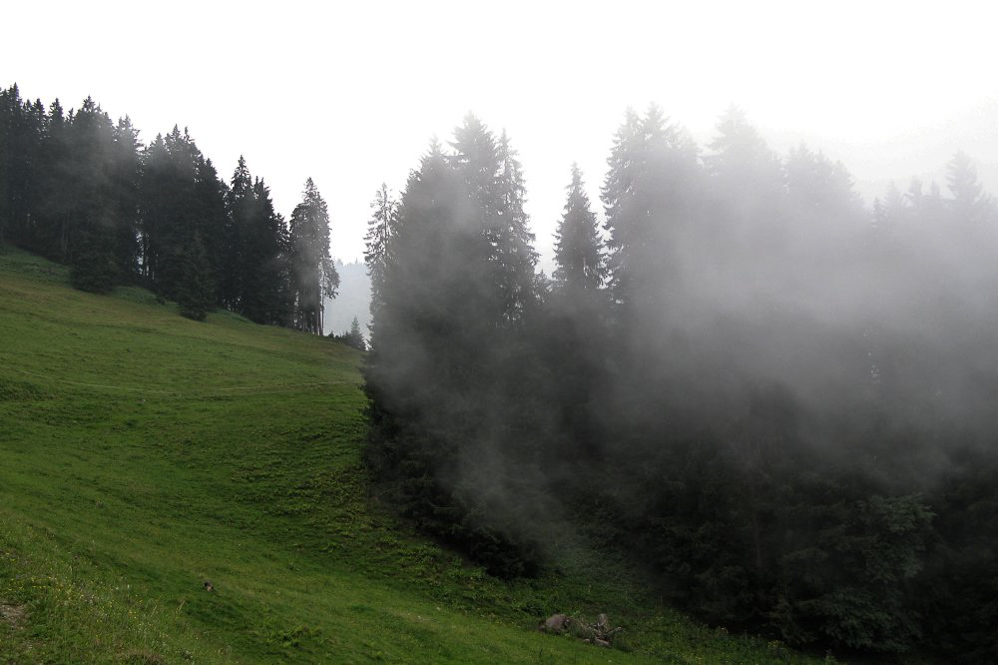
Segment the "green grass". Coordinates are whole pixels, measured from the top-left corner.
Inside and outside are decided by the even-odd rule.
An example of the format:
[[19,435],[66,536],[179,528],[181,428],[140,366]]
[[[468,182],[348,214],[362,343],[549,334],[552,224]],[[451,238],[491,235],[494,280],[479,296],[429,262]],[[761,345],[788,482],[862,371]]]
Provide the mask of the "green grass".
[[[0,663],[228,663],[232,662],[433,663],[820,663],[775,644],[705,628],[660,605],[621,565],[567,544],[560,568],[536,580],[503,583],[416,535],[376,504],[360,457],[364,430],[359,354],[329,340],[250,323],[227,313],[212,314],[204,324],[188,321],[141,289],[121,289],[107,298],[71,290],[65,269],[9,247],[0,257]],[[568,636],[541,635],[534,629],[539,619],[558,611],[593,617],[601,611],[625,628],[627,650],[593,648]]]

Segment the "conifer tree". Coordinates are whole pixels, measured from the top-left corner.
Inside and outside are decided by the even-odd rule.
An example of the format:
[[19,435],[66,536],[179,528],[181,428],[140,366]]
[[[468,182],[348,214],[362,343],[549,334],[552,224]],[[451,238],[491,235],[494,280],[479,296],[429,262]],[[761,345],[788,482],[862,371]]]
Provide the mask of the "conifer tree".
[[226,207],[227,211],[224,244],[225,251],[222,271],[223,279],[220,289],[222,303],[231,311],[241,312],[245,288],[244,283],[247,246],[249,234],[249,219],[251,218],[254,198],[252,178],[244,158],[241,154],[226,192]]
[[139,261],[139,246],[138,242],[139,212],[140,146],[138,137],[139,131],[133,126],[129,117],[125,116],[119,120],[113,131],[113,143],[109,179],[110,195],[112,199],[114,226],[113,254],[120,281],[130,281],[138,277]]
[[366,351],[367,347],[356,315],[352,321],[350,331],[339,335],[330,334],[334,339],[360,351]]
[[211,269],[202,241],[196,232],[183,255],[183,266],[176,294],[178,309],[182,316],[198,321],[203,321],[214,305],[215,290],[211,280]]
[[249,216],[242,221],[242,229],[245,233],[243,261],[240,272],[242,289],[240,312],[255,322],[276,325],[289,325],[293,311],[293,303],[291,286],[289,237],[284,219],[274,209],[269,190],[262,178],[255,178],[252,187],[252,198],[248,207]]
[[226,184],[219,177],[216,169],[211,160],[198,152],[196,156],[195,170],[196,176],[194,187],[192,205],[197,222],[196,229],[197,240],[204,249],[209,271],[209,282],[213,290],[212,305],[223,305],[222,285],[225,278],[226,256],[227,249],[226,234],[229,223],[229,218],[226,206]]
[[677,266],[675,238],[681,236],[691,225],[698,212],[697,207],[702,188],[696,146],[684,130],[666,120],[658,107],[652,105],[643,119],[629,108],[615,139],[609,160],[609,169],[601,193],[606,213],[606,230],[608,234],[608,289],[618,309],[618,318],[625,320],[642,312],[663,312],[662,301],[667,298]]
[[394,199],[384,182],[370,205],[373,211],[368,223],[368,228],[365,238],[365,261],[371,281],[370,311],[373,317],[382,305],[385,276],[388,266],[393,260],[392,244],[397,233],[399,214],[399,202]]
[[526,190],[521,165],[504,129],[497,145],[498,170],[497,181],[498,202],[495,226],[495,260],[499,276],[499,286],[503,303],[503,318],[507,325],[520,326],[537,299],[535,275],[537,254],[533,247],[534,235],[529,229],[529,220],[524,208]]
[[601,249],[602,243],[595,214],[591,211],[590,202],[583,185],[582,176],[577,164],[572,164],[572,177],[562,219],[556,232],[555,241],[555,258],[556,268],[553,275],[556,287],[563,292],[594,292],[603,286],[608,273]]
[[500,303],[495,315],[495,326],[516,328],[523,323],[525,315],[536,299],[536,277],[534,273],[537,257],[532,245],[534,237],[528,227],[528,218],[523,208],[525,191],[521,166],[505,132],[497,142],[493,133],[474,114],[468,114],[456,131],[452,145],[454,152],[449,161],[463,177],[475,202],[481,230],[491,247],[489,264],[495,286],[500,296]]
[[608,302],[604,288],[607,273],[597,219],[591,210],[579,167],[573,163],[564,212],[555,235],[555,266],[553,292],[546,306],[546,323],[541,334],[536,336],[543,348],[542,358],[549,368],[546,374],[548,391],[543,399],[557,423],[554,434],[548,437],[548,453],[555,459],[574,459],[583,464],[593,463],[598,455],[600,428],[594,401],[606,390],[606,358],[612,355],[605,329]]
[[323,334],[323,304],[325,299],[334,297],[339,284],[339,276],[329,254],[329,218],[327,206],[311,178],[306,181],[302,202],[297,205],[290,218],[291,275],[295,309],[294,327],[315,334]]
[[113,126],[110,119],[89,96],[71,120],[71,143],[72,171],[68,182],[69,212],[76,228],[65,239],[65,251],[71,267],[72,282],[77,288],[98,292],[108,292],[120,276],[114,252],[116,218],[112,197],[110,175],[113,165]]
[[39,190],[40,162],[40,148],[45,132],[46,114],[40,101],[32,102],[21,99],[19,89],[16,83],[3,94],[2,105],[3,121],[6,126],[5,166],[0,167],[7,174],[0,188],[6,193],[3,209],[6,218],[5,233],[14,242],[38,250],[39,246],[36,241],[35,214],[42,196]]
[[227,203],[229,215],[225,243],[230,252],[224,271],[225,281],[223,293],[227,306],[257,323],[288,325],[291,321],[294,308],[291,281],[290,242],[286,225],[282,217],[275,212],[269,190],[264,181],[251,175],[244,158],[240,157],[227,194]]
[[143,276],[161,297],[176,299],[187,261],[185,255],[198,229],[199,220],[193,205],[199,151],[186,130],[182,133],[176,125],[165,135],[158,135],[145,151],[141,186],[142,234],[141,238],[143,265]]
[[995,208],[994,200],[983,191],[983,185],[978,181],[977,171],[968,155],[962,151],[958,151],[947,165],[947,182],[952,198],[949,202],[949,207],[955,221],[967,225],[979,225],[994,218]]
[[71,150],[72,132],[71,121],[74,111],[67,117],[58,99],[50,105],[46,126],[39,153],[39,181],[37,185],[42,201],[35,211],[35,223],[30,235],[22,240],[27,247],[33,247],[42,254],[58,261],[67,262],[69,243],[76,220],[72,217],[70,193],[73,189],[71,181],[73,175]]
[[[508,424],[490,415],[503,405],[506,391],[497,372],[506,342],[500,327],[503,299],[495,278],[495,245],[483,226],[489,211],[485,203],[494,194],[495,170],[484,172],[474,165],[471,149],[448,159],[435,142],[407,183],[391,247],[392,260],[385,264],[381,306],[375,310],[371,344],[365,371],[372,426],[369,460],[405,512],[424,529],[460,546],[495,571],[509,574],[523,569],[526,559],[510,531],[497,525],[498,514],[485,508],[475,490],[489,470],[483,460],[494,459],[509,438],[503,430]],[[479,130],[465,134],[469,146],[493,146]],[[483,161],[495,164],[494,155],[487,149]],[[490,481],[502,484],[515,480],[492,477]]]
[[11,209],[10,203],[11,189],[11,156],[12,128],[14,123],[16,86],[12,86],[7,89],[0,89],[0,248],[6,242],[8,229],[10,225]]

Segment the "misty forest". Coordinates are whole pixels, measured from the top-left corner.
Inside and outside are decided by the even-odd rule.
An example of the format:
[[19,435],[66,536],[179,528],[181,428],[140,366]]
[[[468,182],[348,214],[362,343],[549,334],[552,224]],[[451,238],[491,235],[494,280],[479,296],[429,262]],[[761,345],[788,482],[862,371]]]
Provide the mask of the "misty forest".
[[[998,211],[980,183],[970,155],[955,153],[940,184],[908,180],[905,173],[869,206],[855,193],[847,167],[804,145],[777,155],[736,106],[720,114],[711,142],[698,146],[678,120],[654,106],[622,114],[596,201],[587,194],[587,178],[565,154],[564,200],[550,276],[541,271],[525,206],[527,180],[512,138],[469,113],[449,137],[431,140],[400,193],[374,183],[365,257],[371,279],[371,329],[340,336],[366,352],[363,369],[369,430],[364,459],[376,480],[373,494],[422,531],[501,578],[531,577],[556,564],[560,542],[573,540],[627,559],[665,601],[714,626],[765,635],[804,649],[887,659],[910,653],[968,663],[998,662],[998,453]],[[125,283],[145,286],[195,320],[218,308],[258,322],[322,334],[323,302],[339,285],[330,250],[327,203],[310,179],[288,220],[274,210],[266,184],[241,159],[227,182],[187,132],[176,127],[144,144],[127,117],[115,122],[90,98],[75,110],[24,100],[16,85],[0,93],[0,240],[68,265],[76,288],[102,293]]]

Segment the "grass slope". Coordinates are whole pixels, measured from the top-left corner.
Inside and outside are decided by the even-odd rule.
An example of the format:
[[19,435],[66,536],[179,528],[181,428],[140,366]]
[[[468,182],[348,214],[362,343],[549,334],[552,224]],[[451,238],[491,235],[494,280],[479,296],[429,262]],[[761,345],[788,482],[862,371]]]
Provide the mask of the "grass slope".
[[[565,570],[538,580],[502,583],[413,534],[368,499],[368,478],[359,458],[364,429],[358,354],[329,340],[249,323],[229,314],[212,314],[205,323],[191,322],[140,289],[120,289],[110,298],[70,290],[64,269],[9,247],[0,256],[0,663],[424,662],[429,663],[724,663],[815,662],[782,647],[698,626],[647,598],[643,589],[609,563],[585,554],[566,556]],[[538,619],[558,610],[592,617],[603,610],[625,627],[630,651],[598,649],[567,636],[547,636],[532,630]]]

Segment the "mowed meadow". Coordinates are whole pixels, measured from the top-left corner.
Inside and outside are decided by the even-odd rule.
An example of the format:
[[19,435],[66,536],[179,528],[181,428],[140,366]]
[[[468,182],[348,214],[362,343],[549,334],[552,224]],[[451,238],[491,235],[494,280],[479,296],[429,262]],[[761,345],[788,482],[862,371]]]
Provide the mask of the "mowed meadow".
[[[372,491],[362,458],[366,427],[360,353],[325,338],[252,323],[229,313],[215,313],[202,324],[178,316],[175,304],[159,302],[146,290],[120,287],[108,297],[71,290],[66,269],[10,247],[0,250],[0,663],[240,663],[244,662],[413,663],[716,663],[823,662],[788,650],[782,645],[699,625],[666,608],[620,561],[595,554],[566,534],[548,571],[537,579],[502,582],[417,535],[383,508]],[[603,611],[624,630],[619,649],[594,648],[569,635],[545,635],[536,630],[538,621],[557,611],[591,619]]]

